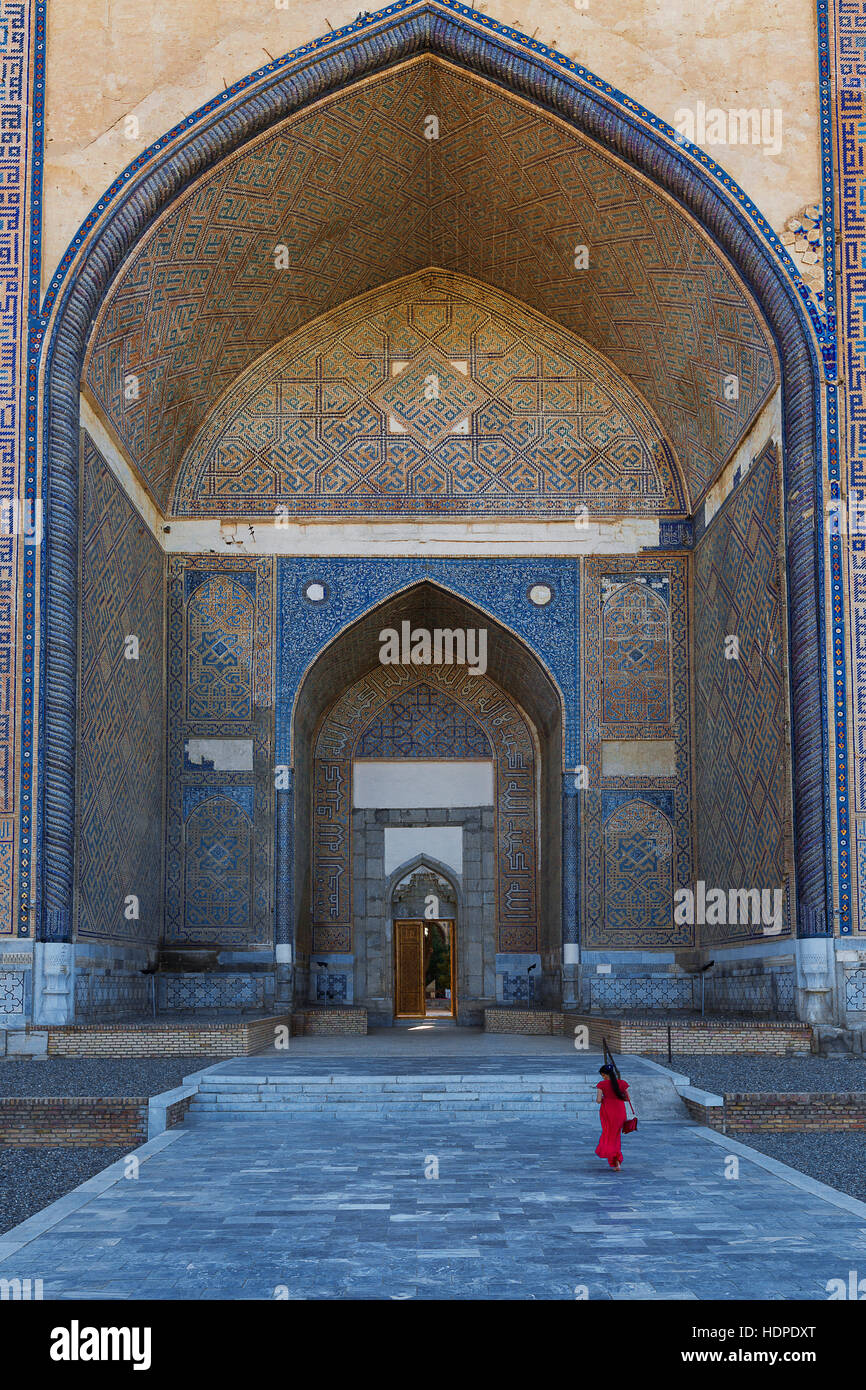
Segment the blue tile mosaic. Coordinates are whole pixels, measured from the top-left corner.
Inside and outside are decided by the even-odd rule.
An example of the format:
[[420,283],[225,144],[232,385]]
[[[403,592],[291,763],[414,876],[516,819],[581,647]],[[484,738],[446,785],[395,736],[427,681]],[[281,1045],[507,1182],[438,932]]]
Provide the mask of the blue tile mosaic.
[[[554,677],[563,696],[566,717],[565,761],[571,767],[579,761],[579,562],[567,558],[519,559],[442,559],[282,558],[277,559],[277,672],[276,727],[277,763],[288,763],[292,706],[303,674],[325,645],[356,619],[408,586],[427,579],[462,597],[511,629],[522,638]],[[552,601],[541,609],[528,599],[528,589],[535,583],[547,583],[553,591]],[[324,602],[312,605],[302,597],[309,583],[326,583],[330,594]]]

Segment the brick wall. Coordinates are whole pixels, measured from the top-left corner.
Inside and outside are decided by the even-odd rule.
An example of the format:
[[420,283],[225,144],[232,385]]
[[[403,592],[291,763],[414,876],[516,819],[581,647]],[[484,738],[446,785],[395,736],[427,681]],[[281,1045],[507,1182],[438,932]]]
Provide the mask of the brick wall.
[[561,1034],[563,1030],[563,1017],[562,1013],[533,1010],[520,1010],[515,1008],[499,1009],[484,1009],[484,1028],[486,1032],[497,1033],[511,1033],[535,1035],[542,1034]]
[[3,1097],[0,1101],[0,1142],[14,1146],[63,1145],[136,1147],[146,1140],[148,1104],[147,1098],[101,1098],[83,1097],[55,1098]]
[[707,1106],[688,1096],[682,1096],[691,1119],[718,1131],[747,1135],[751,1132],[820,1131],[866,1130],[866,1093],[725,1093],[723,1106]]
[[866,1130],[866,1093],[725,1093],[725,1118],[727,1131],[832,1130]]
[[245,1056],[262,1051],[273,1044],[277,1027],[290,1027],[290,1015],[276,1015],[248,1022],[171,1024],[149,1026],[130,1024],[104,1025],[74,1025],[48,1028],[48,1052],[50,1056],[149,1057],[193,1056],[222,1057]]
[[362,1008],[338,1008],[331,1007],[324,1009],[313,1009],[292,1013],[292,1034],[297,1035],[365,1035],[367,1031],[367,1011]]
[[724,1108],[720,1106],[707,1106],[687,1096],[681,1096],[690,1118],[697,1123],[721,1131],[727,1131],[724,1117]]
[[166,1108],[166,1129],[171,1129],[176,1127],[183,1123],[190,1106],[195,1096],[189,1095],[178,1100]]
[[[741,1022],[699,1020],[684,1024],[670,1024],[671,1047],[674,1054],[741,1054],[757,1053],[779,1055],[797,1051],[811,1051],[812,1039],[811,1028],[805,1023],[768,1020]],[[668,1046],[668,1024],[651,1020],[612,1019],[599,1016],[568,1013],[564,1018],[564,1031],[571,1033],[576,1026],[585,1025],[588,1029],[590,1046],[599,1046],[604,1038],[614,1052],[637,1054],[646,1053],[666,1053]]]

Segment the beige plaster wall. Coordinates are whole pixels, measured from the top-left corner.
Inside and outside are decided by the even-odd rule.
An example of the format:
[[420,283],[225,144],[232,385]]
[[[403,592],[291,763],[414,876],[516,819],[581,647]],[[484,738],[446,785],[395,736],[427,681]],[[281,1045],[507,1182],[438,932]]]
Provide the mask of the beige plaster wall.
[[[274,57],[356,18],[361,0],[287,0],[288,8],[278,9],[272,0],[52,0],[48,13],[44,266],[46,283],[76,229],[113,178],[142,149],[216,93]],[[779,232],[788,218],[819,198],[820,179],[814,0],[618,0],[490,0],[481,7],[494,18],[533,34],[576,59],[672,123],[678,108],[777,108],[782,112],[782,147],[777,155],[752,145],[707,146],[711,155],[739,181]],[[127,133],[125,117],[138,118],[138,138]]]

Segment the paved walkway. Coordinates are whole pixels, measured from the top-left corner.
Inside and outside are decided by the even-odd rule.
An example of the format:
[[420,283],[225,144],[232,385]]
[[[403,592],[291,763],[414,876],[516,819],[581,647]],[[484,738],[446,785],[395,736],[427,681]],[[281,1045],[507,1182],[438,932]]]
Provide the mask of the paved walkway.
[[[400,1120],[364,1119],[217,1120],[169,1132],[143,1147],[138,1178],[124,1177],[122,1162],[0,1239],[0,1278],[43,1278],[45,1298],[305,1299],[389,1298],[508,1299],[638,1298],[825,1299],[827,1281],[866,1273],[866,1207],[731,1141],[684,1122],[647,1124],[625,1139],[626,1166],[618,1175],[593,1156],[597,1127],[571,1120],[419,1117]],[[498,1054],[503,1070],[528,1054],[562,1060],[561,1039],[519,1039],[453,1044],[474,1067]],[[303,1039],[308,1061],[325,1053],[348,1040]],[[728,1177],[731,1156],[739,1158],[739,1177]],[[361,1053],[355,1041],[350,1064],[356,1071]]]

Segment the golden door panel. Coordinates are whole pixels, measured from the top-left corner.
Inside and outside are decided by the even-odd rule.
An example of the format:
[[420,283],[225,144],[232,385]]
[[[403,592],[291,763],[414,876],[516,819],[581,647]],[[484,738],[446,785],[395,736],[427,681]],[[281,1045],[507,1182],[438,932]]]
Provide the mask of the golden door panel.
[[423,1017],[425,1013],[423,925],[421,920],[395,921],[395,1012],[398,1017]]

